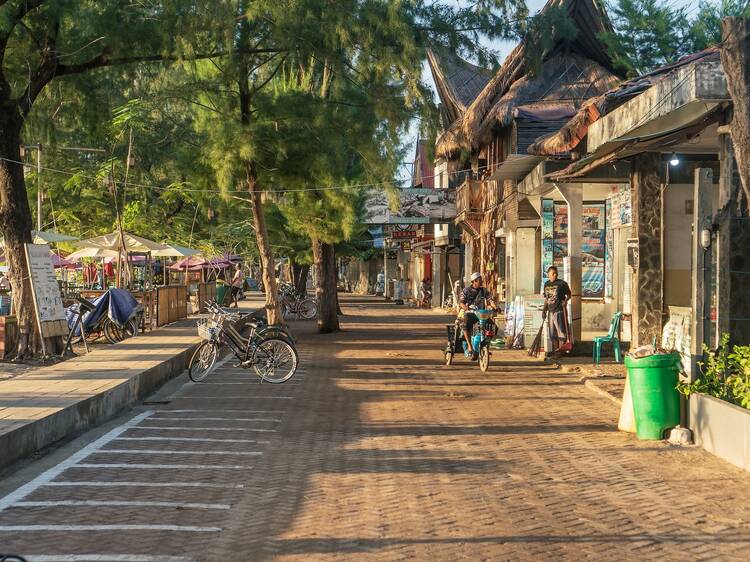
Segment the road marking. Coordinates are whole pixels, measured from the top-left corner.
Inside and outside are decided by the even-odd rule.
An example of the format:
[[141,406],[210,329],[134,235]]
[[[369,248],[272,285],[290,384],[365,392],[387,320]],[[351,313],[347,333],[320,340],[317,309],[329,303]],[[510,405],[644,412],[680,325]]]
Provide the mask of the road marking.
[[48,531],[52,532],[65,531],[69,532],[114,531],[159,531],[204,532],[221,532],[223,528],[217,527],[206,527],[171,525],[125,524],[113,524],[111,525],[0,525],[0,532],[31,532]]
[[44,472],[32,480],[4,497],[0,499],[0,512],[22,499],[33,492],[39,487],[51,481],[63,472],[75,465],[95,451],[114,439],[127,430],[136,425],[154,413],[150,410],[142,413],[136,416],[124,424],[112,430],[86,446],[57,465]]
[[193,427],[165,426],[139,426],[130,428],[136,430],[164,430],[195,431],[239,431],[262,432],[276,432],[279,430],[273,429],[243,428],[241,427]]
[[119,506],[161,507],[167,507],[199,509],[208,509],[227,510],[231,508],[230,504],[207,503],[189,503],[158,501],[107,501],[85,500],[80,501],[72,500],[65,500],[63,501],[21,501],[14,504],[13,508],[24,507],[46,507],[69,506],[73,507],[84,506],[96,507]]
[[138,469],[252,469],[252,466],[244,465],[214,465],[192,464],[147,464],[125,463],[83,463],[74,466],[77,468],[98,468]]
[[115,440],[131,440],[135,441],[139,440],[146,441],[183,441],[216,442],[254,443],[265,444],[269,443],[269,441],[265,441],[248,439],[227,439],[205,438],[167,437],[119,437]]
[[50,487],[72,487],[79,486],[102,487],[183,487],[208,488],[229,489],[239,489],[244,488],[244,484],[225,484],[211,483],[189,482],[165,482],[167,483],[130,481],[114,482],[108,481],[104,482],[96,481],[55,481],[42,485]]
[[281,422],[282,418],[238,418],[216,417],[154,417],[152,421],[230,421],[237,421],[260,422]]
[[196,558],[186,558],[183,556],[152,556],[148,554],[28,554],[25,557],[28,562],[193,562]]
[[101,449],[94,454],[104,453],[111,454],[128,454],[132,453],[143,454],[164,454],[207,455],[230,455],[253,456],[258,456],[264,453],[257,451],[249,452],[243,451],[239,452],[231,451],[212,451],[208,450],[204,451],[198,451],[190,450],[186,451],[153,449]]

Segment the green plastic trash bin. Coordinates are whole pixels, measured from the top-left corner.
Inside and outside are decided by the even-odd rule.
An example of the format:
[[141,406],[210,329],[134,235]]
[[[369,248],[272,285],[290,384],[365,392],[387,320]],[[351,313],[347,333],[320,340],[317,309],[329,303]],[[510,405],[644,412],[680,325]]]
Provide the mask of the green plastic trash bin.
[[636,428],[637,438],[645,440],[658,440],[663,438],[664,431],[678,425],[680,420],[680,401],[676,387],[680,370],[680,355],[673,353],[648,356],[636,359],[626,356],[625,363],[628,371]]
[[230,289],[229,285],[221,284],[217,284],[216,291],[216,303],[220,306],[224,304],[226,296]]

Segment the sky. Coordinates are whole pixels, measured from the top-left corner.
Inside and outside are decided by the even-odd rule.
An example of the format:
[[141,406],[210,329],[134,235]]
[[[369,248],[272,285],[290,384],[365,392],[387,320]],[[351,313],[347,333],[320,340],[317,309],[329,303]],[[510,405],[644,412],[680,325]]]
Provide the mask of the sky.
[[[516,45],[516,41],[495,41],[487,44],[494,50],[499,53],[499,60],[501,64],[503,60]],[[414,151],[419,127],[419,123],[415,120],[405,135],[404,142],[408,143],[409,147],[407,160],[413,159]],[[673,8],[685,7],[689,14],[694,13],[699,7],[699,0],[672,0],[668,2]],[[432,88],[435,103],[439,103],[433,80],[426,60],[423,65],[423,81]],[[537,13],[545,4],[547,0],[527,0],[527,5],[531,14]],[[399,180],[406,180],[411,177],[411,164],[405,163],[402,167],[399,176]],[[449,0],[461,4],[465,4],[465,0]],[[720,0],[709,0],[713,3]]]

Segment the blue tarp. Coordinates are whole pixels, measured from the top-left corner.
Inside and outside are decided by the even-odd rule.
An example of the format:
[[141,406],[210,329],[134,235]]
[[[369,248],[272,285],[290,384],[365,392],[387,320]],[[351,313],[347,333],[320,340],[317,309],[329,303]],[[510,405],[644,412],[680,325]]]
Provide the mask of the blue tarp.
[[[109,290],[101,296],[91,302],[97,307],[89,313],[84,314],[83,321],[85,328],[87,331],[97,326],[104,316],[108,316],[110,320],[121,327],[129,320],[136,315],[140,308],[139,304],[129,292],[123,289],[114,288]],[[66,319],[70,328],[73,327],[78,317],[79,309],[79,304],[74,304],[66,309]],[[77,327],[75,335],[80,335],[80,327]]]

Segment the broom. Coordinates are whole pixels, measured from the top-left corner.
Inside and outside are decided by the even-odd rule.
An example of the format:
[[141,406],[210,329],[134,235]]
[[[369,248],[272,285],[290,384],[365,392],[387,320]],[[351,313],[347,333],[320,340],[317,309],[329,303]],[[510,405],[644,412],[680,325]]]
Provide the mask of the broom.
[[531,356],[538,357],[542,347],[542,336],[544,325],[544,316],[543,321],[533,341],[530,346],[528,351],[528,355]]

